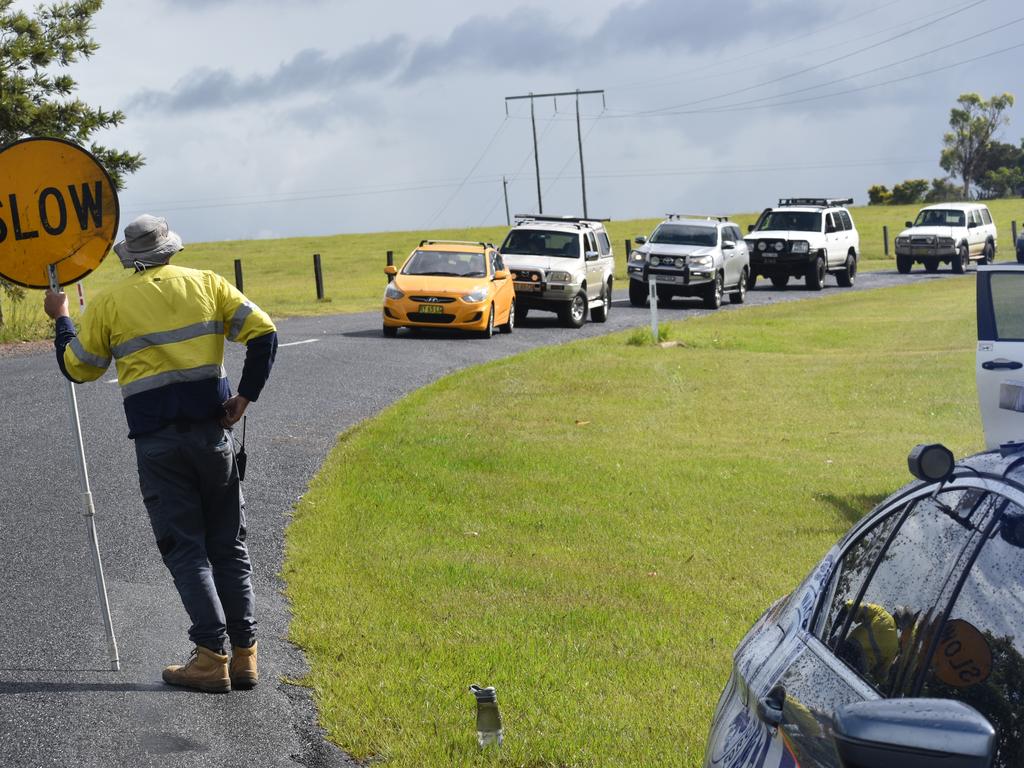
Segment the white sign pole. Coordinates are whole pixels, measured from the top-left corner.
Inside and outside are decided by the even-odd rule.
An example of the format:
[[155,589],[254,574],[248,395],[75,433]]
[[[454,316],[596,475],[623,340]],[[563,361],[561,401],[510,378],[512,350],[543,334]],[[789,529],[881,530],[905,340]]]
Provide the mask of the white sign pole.
[[[76,394],[74,384],[65,378],[69,406],[70,424],[75,443],[81,493],[88,536],[94,564],[100,608],[108,645],[111,669],[117,672],[120,668],[118,650],[111,617],[103,568],[95,526],[95,510],[89,481]],[[56,273],[56,265],[49,265],[48,270],[48,279],[52,291],[61,292]]]
[[651,274],[648,279],[649,289],[649,303],[651,315],[651,329],[654,343],[657,344],[659,340],[658,313],[657,314],[658,300],[656,286],[656,278]]

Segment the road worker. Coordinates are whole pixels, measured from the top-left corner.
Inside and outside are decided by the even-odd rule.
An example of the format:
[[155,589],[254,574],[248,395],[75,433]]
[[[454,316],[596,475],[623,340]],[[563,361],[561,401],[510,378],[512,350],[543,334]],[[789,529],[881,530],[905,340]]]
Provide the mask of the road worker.
[[[230,429],[259,396],[269,376],[277,348],[276,328],[268,316],[218,274],[171,265],[168,260],[183,248],[181,240],[164,219],[144,214],[129,224],[113,250],[132,275],[96,296],[82,316],[79,331],[69,317],[66,294],[47,291],[43,310],[56,321],[56,357],[64,376],[77,383],[99,379],[114,359],[130,437],[134,441],[141,491],[159,549],[191,621],[189,636],[195,647],[186,664],[168,666],[162,673],[166,683],[214,693],[255,686],[258,681],[255,607],[243,504]],[[223,364],[224,339],[246,344],[246,355],[237,393],[232,395]]]

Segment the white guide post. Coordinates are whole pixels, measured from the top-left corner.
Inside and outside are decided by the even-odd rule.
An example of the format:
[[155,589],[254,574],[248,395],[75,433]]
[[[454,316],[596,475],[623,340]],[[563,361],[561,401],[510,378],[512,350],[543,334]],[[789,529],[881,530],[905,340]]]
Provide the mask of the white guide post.
[[654,343],[657,344],[659,340],[658,311],[657,313],[658,301],[656,286],[656,278],[652,275],[648,278],[649,292],[649,302],[651,317],[651,329]]
[[[70,425],[73,437],[78,467],[81,495],[90,547],[93,558],[101,615],[107,639],[111,670],[116,671],[120,669],[118,649],[112,623],[103,568],[94,521],[95,511],[88,475],[75,388],[73,383],[65,378],[66,389],[69,407]],[[51,290],[57,292],[61,291],[57,278],[56,265],[49,265],[47,272]]]

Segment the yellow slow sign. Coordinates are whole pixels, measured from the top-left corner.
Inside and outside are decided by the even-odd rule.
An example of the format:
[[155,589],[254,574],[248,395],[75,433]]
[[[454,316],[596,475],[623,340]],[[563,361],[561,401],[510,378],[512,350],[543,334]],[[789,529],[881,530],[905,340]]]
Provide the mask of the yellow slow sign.
[[56,263],[58,280],[61,286],[76,282],[98,267],[112,247],[118,229],[119,209],[116,190],[109,176],[93,155],[75,144],[60,139],[28,138],[0,148],[0,277],[29,288],[48,288],[47,266]]

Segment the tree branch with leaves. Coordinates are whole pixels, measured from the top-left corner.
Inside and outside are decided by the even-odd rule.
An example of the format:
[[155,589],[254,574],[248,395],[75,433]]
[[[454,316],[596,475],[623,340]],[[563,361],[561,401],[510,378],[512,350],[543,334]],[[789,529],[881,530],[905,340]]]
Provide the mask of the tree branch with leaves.
[[943,136],[943,148],[940,159],[940,166],[949,173],[960,177],[963,182],[963,193],[966,199],[970,197],[972,184],[978,181],[982,174],[990,144],[1001,127],[1010,121],[1005,112],[1014,105],[1014,95],[1007,93],[986,100],[976,93],[964,93],[958,98],[957,105],[950,112],[950,131]]

